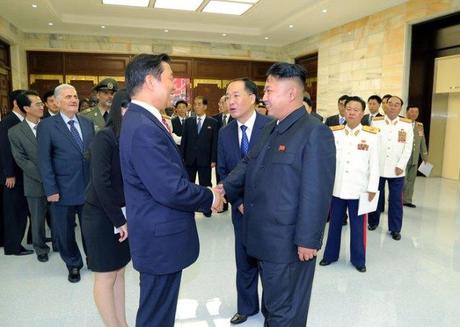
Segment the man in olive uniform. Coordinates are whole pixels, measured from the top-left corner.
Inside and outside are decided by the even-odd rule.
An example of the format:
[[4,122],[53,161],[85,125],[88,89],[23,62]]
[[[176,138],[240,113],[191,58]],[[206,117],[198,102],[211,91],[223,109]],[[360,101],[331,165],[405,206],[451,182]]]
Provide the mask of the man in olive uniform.
[[98,100],[98,104],[95,107],[89,108],[81,112],[80,115],[91,120],[94,124],[95,130],[96,132],[103,128],[107,122],[108,116],[111,106],[114,94],[118,91],[118,85],[115,80],[110,78],[106,78],[98,83],[94,89]]
[[408,106],[406,116],[412,121],[413,135],[413,144],[411,156],[408,163],[406,167],[406,171],[404,188],[403,193],[403,205],[409,207],[414,208],[417,206],[412,203],[412,195],[413,197],[415,179],[417,175],[418,163],[420,155],[422,160],[426,162],[428,158],[428,154],[424,132],[424,128],[423,123],[416,121],[419,115],[419,108],[415,106]]

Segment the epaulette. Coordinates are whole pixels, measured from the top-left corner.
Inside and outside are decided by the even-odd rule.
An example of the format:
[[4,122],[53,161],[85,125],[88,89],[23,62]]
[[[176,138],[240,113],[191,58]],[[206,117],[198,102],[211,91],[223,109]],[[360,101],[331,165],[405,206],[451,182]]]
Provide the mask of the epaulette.
[[341,130],[345,128],[345,125],[337,125],[333,126],[330,126],[330,129],[333,131],[337,131]]
[[410,123],[412,123],[412,120],[407,118],[401,117],[398,119],[403,122]]
[[417,126],[419,126],[423,127],[423,123],[419,122],[416,122]]
[[377,134],[380,131],[379,128],[374,127],[370,126],[363,126],[362,130],[373,134]]
[[91,107],[91,108],[84,109],[84,110],[80,112],[80,114],[84,114],[89,112],[95,107]]
[[378,117],[373,118],[372,122],[373,121],[383,121],[384,119],[384,117],[383,116],[380,116]]

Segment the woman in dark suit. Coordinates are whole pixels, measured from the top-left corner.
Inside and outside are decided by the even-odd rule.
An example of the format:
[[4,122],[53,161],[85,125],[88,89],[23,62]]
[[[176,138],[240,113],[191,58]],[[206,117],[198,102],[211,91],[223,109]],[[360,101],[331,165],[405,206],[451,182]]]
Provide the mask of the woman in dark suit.
[[106,326],[127,326],[125,310],[125,288],[124,275],[125,267],[130,260],[129,246],[127,241],[128,233],[125,216],[121,208],[125,206],[123,187],[119,156],[118,141],[121,127],[122,117],[127,108],[129,98],[125,90],[119,90],[114,97],[110,112],[110,117],[106,127],[96,134],[90,149],[91,161],[90,181],[86,190],[86,201],[83,209],[82,228],[87,248],[88,268],[95,272],[94,293],[95,303]]

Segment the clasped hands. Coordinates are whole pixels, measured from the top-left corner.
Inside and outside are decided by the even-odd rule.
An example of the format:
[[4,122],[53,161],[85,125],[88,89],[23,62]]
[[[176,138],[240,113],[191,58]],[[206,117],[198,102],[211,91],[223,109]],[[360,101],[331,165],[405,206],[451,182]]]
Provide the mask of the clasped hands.
[[225,192],[222,184],[219,184],[211,189],[213,193],[215,198],[213,203],[211,209],[214,213],[221,212],[223,209],[224,204],[227,203],[227,202],[224,196]]

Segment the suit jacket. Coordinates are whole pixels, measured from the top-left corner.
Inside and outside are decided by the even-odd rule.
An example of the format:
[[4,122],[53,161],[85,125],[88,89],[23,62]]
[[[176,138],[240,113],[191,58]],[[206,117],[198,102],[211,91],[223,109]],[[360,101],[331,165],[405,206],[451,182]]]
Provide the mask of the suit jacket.
[[8,131],[8,135],[11,145],[12,154],[18,166],[22,169],[24,184],[24,195],[28,197],[39,197],[44,196],[42,181],[39,169],[38,148],[37,140],[26,120],[16,125]]
[[419,122],[416,122],[413,129],[413,146],[411,155],[407,165],[418,165],[420,155],[423,161],[428,161],[428,152],[425,139],[424,128],[423,123]]
[[94,126],[92,122],[83,117],[76,116],[79,122],[83,138],[83,153],[80,149],[78,145],[60,114],[59,114],[43,120],[38,126],[37,133],[37,137],[39,149],[39,167],[43,182],[44,191],[46,196],[59,193],[60,197],[58,204],[67,206],[84,204],[84,195],[89,177],[89,146],[94,136]]
[[[218,125],[218,129],[222,129],[220,128],[224,127],[223,122],[223,114],[221,113],[218,114],[211,117],[213,118],[217,121]],[[235,119],[228,113],[227,114],[227,125],[232,121]]]
[[120,138],[120,156],[127,210],[130,249],[134,267],[137,271],[153,274],[165,274],[179,271],[193,263],[198,256],[199,244],[194,215],[194,211],[206,212],[212,207],[213,193],[207,188],[191,183],[179,152],[171,136],[161,122],[147,110],[134,103],[130,103],[129,108],[123,119],[122,131]]
[[90,168],[90,177],[86,192],[86,202],[87,202],[102,209],[115,227],[119,227],[125,224],[126,220],[121,209],[125,204],[125,200],[123,190],[123,184],[120,165],[119,148],[119,143],[111,126],[100,130],[96,135],[90,147],[90,155],[91,159]]
[[191,117],[186,120],[183,129],[181,144],[181,151],[186,165],[191,166],[195,164],[201,167],[205,167],[210,166],[211,162],[217,162],[217,145],[218,129],[217,122],[214,118],[206,117],[202,123],[202,127],[199,134],[197,130],[197,117]]
[[[370,114],[365,114],[367,115],[364,115],[361,121],[361,124],[364,126],[371,126],[372,121],[371,123],[370,118]],[[383,115],[379,113],[377,113],[376,117],[383,117]]]
[[[171,119],[171,121],[173,129],[173,133],[177,135],[178,136],[182,136],[183,126],[181,122],[181,118],[177,117]],[[186,117],[184,120],[184,125],[185,123],[185,119],[187,119]]]
[[[338,114],[331,116],[326,119],[325,124],[327,126],[333,126],[340,125],[340,119]],[[346,123],[346,121],[343,121],[345,122],[341,125],[345,125]]]
[[227,177],[223,182],[226,193],[231,203],[240,197],[241,188],[244,186],[245,225],[243,238],[248,254],[261,260],[276,263],[290,263],[299,261],[297,252],[298,246],[316,249],[321,247],[323,234],[332,194],[335,174],[336,153],[333,135],[330,129],[311,116],[301,107],[290,114],[277,125],[275,121],[266,125],[257,144]]
[[19,118],[12,112],[9,113],[3,117],[0,123],[0,157],[1,181],[3,186],[7,177],[16,177],[16,184],[22,187],[23,183],[23,176],[22,171],[15,161],[13,157],[10,143],[8,137],[8,132],[10,128],[21,122]]
[[316,112],[313,111],[309,114],[311,115],[319,120],[321,121],[319,122],[323,122],[323,117]]
[[[226,178],[231,171],[236,167],[239,161],[241,161],[241,153],[238,135],[238,125],[236,120],[234,120],[219,131],[218,144],[217,172],[222,180]],[[256,144],[263,129],[266,124],[272,120],[268,117],[256,113],[256,117],[249,145],[249,151]],[[239,198],[232,203],[232,218],[233,220],[241,215],[238,208],[243,201],[243,194],[241,194]]]

